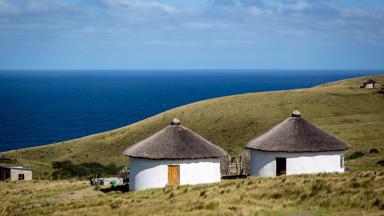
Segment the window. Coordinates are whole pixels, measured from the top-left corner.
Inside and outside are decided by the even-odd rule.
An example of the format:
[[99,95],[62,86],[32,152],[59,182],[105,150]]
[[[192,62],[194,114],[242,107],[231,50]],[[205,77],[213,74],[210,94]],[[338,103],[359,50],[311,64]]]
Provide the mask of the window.
[[340,155],[340,168],[344,168],[344,155]]
[[24,180],[24,174],[18,174],[18,180]]

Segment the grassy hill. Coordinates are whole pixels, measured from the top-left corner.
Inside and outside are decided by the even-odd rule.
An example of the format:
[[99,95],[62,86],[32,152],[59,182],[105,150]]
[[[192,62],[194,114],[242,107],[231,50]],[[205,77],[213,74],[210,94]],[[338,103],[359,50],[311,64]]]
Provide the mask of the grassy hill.
[[218,184],[191,186],[171,187],[134,192],[124,193],[118,190],[96,190],[85,181],[49,181],[45,180],[29,182],[0,182],[0,194],[2,198],[0,205],[0,215],[7,215],[146,215],[261,215],[338,215],[384,215],[384,172],[370,172],[356,172],[344,174],[332,174],[285,176],[273,178],[253,177],[242,180],[226,180]]
[[[129,162],[126,157],[122,155],[122,151],[127,147],[152,134],[169,124],[170,120],[175,117],[179,118],[183,124],[229,152],[232,157],[244,152],[243,146],[250,140],[266,131],[289,116],[293,110],[299,110],[303,116],[325,130],[348,142],[353,147],[347,151],[347,155],[357,151],[362,151],[366,156],[356,159],[346,161],[346,166],[355,170],[362,170],[383,171],[384,167],[375,163],[384,158],[384,94],[379,94],[376,89],[363,89],[359,88],[365,77],[335,82],[311,88],[286,91],[280,91],[245,94],[211,99],[179,107],[165,112],[128,126],[98,134],[55,144],[13,151],[5,153],[6,156],[16,158],[18,163],[32,168],[36,177],[49,177],[51,172],[51,165],[52,161],[68,159],[76,163],[93,161],[107,164],[112,162],[121,165],[125,165]],[[375,80],[379,81],[379,85],[384,84],[384,76],[372,76]],[[371,148],[377,148],[380,153],[372,154],[367,154]]]

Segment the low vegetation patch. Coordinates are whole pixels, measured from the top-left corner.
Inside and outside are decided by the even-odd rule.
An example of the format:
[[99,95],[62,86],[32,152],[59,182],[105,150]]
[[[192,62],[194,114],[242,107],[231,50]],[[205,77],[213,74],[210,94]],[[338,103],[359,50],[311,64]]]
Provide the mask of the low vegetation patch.
[[53,179],[79,178],[84,178],[107,177],[110,175],[117,175],[123,167],[121,166],[117,166],[112,163],[105,166],[99,163],[92,162],[90,163],[73,164],[70,160],[63,161],[56,161],[52,163],[52,167],[54,170],[52,174]]
[[377,162],[377,164],[384,167],[384,160],[381,160]]
[[0,163],[9,164],[15,164],[17,163],[17,159],[15,158],[9,157],[4,155],[0,155]]
[[362,157],[365,155],[363,152],[359,151],[356,151],[354,152],[345,159],[350,160]]
[[369,153],[371,154],[375,154],[379,153],[379,150],[375,148],[371,149],[370,149]]

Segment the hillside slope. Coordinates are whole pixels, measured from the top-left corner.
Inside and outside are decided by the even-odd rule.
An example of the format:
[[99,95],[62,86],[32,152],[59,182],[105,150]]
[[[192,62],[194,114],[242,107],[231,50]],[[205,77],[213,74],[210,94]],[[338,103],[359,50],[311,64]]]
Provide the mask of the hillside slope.
[[[8,152],[4,154],[18,159],[18,163],[34,168],[35,176],[50,175],[51,170],[50,165],[52,161],[68,159],[77,162],[95,161],[106,164],[111,162],[121,165],[127,164],[127,158],[121,154],[125,148],[154,133],[169,124],[170,120],[175,117],[179,118],[185,126],[195,131],[214,143],[224,148],[232,157],[244,151],[243,146],[250,140],[266,131],[289,116],[293,110],[299,110],[303,116],[325,130],[348,142],[353,147],[347,151],[347,155],[358,150],[367,153],[364,157],[346,162],[346,166],[358,170],[383,170],[384,168],[375,162],[384,158],[384,94],[379,94],[376,89],[359,89],[360,84],[367,78],[355,78],[357,79],[344,80],[307,89],[254,93],[217,98],[203,101],[179,107],[159,114],[134,124],[115,130],[55,144]],[[384,75],[372,77],[379,82],[379,85],[384,84]],[[376,154],[367,154],[371,148],[377,148],[380,152]]]

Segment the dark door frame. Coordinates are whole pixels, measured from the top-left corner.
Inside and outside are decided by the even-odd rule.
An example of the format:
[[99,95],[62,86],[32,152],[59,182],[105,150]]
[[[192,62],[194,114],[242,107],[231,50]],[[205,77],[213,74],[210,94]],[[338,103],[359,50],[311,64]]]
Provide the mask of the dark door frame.
[[286,158],[284,157],[277,157],[275,158],[276,164],[276,176],[286,175]]

